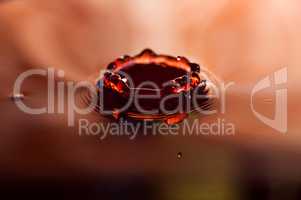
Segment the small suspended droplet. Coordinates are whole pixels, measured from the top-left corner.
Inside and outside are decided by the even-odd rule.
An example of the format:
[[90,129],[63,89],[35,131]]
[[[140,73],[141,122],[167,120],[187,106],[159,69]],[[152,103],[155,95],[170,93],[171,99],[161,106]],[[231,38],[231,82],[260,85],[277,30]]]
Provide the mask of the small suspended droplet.
[[181,159],[183,155],[182,156],[182,152],[178,152],[177,154],[177,158],[180,159]]
[[10,98],[12,101],[16,101],[23,100],[24,99],[24,95],[20,93],[21,94],[14,94],[10,96]]

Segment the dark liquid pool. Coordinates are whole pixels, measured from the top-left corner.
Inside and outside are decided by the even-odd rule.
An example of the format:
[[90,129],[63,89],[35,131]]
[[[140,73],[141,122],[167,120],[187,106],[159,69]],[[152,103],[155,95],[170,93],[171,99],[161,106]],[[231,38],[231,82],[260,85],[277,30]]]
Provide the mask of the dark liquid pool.
[[[150,81],[154,83],[160,88],[161,88],[164,83],[171,80],[184,75],[188,72],[182,69],[165,65],[151,64],[136,64],[131,66],[126,67],[121,70],[120,71],[126,74],[131,78],[133,82],[135,87],[136,87],[140,84],[146,81]],[[146,85],[142,87],[145,88],[149,88],[152,86]]]

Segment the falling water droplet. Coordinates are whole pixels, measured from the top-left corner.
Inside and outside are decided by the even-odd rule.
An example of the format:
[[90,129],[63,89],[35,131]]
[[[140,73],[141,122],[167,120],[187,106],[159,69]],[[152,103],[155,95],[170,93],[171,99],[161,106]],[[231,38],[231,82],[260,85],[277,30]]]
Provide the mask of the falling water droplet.
[[177,158],[180,159],[182,158],[182,152],[178,152],[177,154]]
[[12,101],[16,101],[23,100],[24,99],[24,95],[20,93],[21,94],[14,94],[10,96],[10,97]]

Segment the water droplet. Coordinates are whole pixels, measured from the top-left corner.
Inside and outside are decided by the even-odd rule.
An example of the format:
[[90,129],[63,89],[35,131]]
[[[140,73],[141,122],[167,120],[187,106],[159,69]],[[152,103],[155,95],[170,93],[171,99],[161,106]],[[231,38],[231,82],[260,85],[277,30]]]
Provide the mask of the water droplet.
[[115,62],[113,62],[109,64],[107,68],[108,70],[112,70],[116,68]]
[[10,96],[11,100],[16,101],[23,100],[24,99],[24,95],[20,93],[21,94],[14,94]]
[[146,56],[146,55],[150,56],[155,55],[154,51],[153,51],[150,49],[145,49],[138,55],[141,56]]
[[177,158],[180,159],[182,158],[182,152],[178,152],[177,154]]
[[120,57],[121,59],[126,60],[130,59],[130,56],[128,55],[124,55]]

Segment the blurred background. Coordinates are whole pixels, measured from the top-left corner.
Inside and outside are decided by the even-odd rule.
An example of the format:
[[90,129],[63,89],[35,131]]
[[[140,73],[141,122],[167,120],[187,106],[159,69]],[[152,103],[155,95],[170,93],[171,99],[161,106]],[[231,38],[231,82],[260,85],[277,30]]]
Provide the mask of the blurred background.
[[[1,118],[0,144],[0,196],[14,197],[27,196],[33,198],[100,199],[227,199],[301,199],[301,144],[299,115],[300,111],[300,98],[301,2],[297,0],[214,0],[163,0],[144,1],[140,0],[64,0],[1,0],[0,5],[0,76],[1,80],[0,93]],[[102,142],[93,136],[79,137],[77,128],[67,128],[66,114],[40,115],[28,115],[20,111],[10,99],[14,83],[18,75],[28,69],[53,67],[64,70],[66,80],[86,80],[119,56],[126,54],[135,55],[145,48],[150,48],[159,53],[184,56],[204,66],[226,83],[234,80],[235,85],[228,89],[227,97],[227,113],[200,118],[200,122],[213,121],[219,116],[235,124],[236,132],[235,136],[196,136],[144,137],[131,141],[127,138],[112,137]],[[254,116],[250,108],[250,93],[252,88],[259,80],[286,66],[288,73],[288,133],[282,134],[265,125]],[[31,77],[23,86],[24,101],[28,106],[39,107],[47,103],[47,81],[40,77]],[[272,118],[274,109],[274,87],[264,91],[256,102],[256,109]],[[94,115],[85,117],[92,121],[106,120]],[[270,98],[270,102],[264,102],[262,98]],[[177,156],[180,151],[182,158]]]

